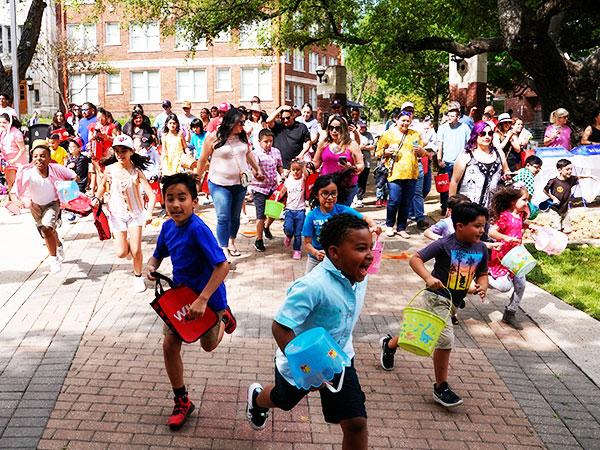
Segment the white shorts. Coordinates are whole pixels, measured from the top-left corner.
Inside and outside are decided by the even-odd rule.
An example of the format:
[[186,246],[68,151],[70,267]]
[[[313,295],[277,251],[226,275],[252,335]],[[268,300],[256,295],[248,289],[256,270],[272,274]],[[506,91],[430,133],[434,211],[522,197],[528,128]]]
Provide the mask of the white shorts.
[[123,217],[111,214],[109,216],[109,220],[110,228],[112,232],[126,232],[131,227],[139,226],[143,227],[146,223],[146,213],[145,211],[136,216],[128,215],[125,217]]

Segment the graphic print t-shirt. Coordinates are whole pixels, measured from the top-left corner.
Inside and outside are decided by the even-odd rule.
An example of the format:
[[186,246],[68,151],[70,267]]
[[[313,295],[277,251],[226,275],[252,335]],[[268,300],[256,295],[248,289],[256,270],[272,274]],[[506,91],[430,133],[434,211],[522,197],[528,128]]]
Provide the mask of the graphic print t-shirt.
[[[432,243],[417,253],[424,261],[435,260],[432,276],[442,281],[451,292],[453,304],[463,307],[465,297],[472,281],[488,271],[488,254],[486,246],[481,242],[471,244],[458,241],[455,234],[451,234]],[[448,291],[441,289],[435,292],[447,298],[449,297]]]

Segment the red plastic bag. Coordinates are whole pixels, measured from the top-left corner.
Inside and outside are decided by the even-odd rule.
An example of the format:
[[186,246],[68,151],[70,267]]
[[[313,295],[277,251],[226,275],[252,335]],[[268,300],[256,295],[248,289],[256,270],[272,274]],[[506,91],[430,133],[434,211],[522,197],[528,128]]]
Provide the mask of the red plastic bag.
[[450,191],[449,190],[449,186],[450,182],[449,175],[446,173],[440,173],[434,177],[436,189],[438,193],[442,193]]
[[[211,308],[207,306],[204,315],[200,318],[192,320],[188,318],[188,311],[191,305],[197,298],[198,294],[188,287],[184,286],[174,286],[172,280],[156,271],[150,274],[156,279],[155,292],[155,298],[150,304],[160,317],[170,329],[186,343],[191,343],[196,341],[218,323],[219,319],[217,315]],[[171,288],[165,291],[160,281],[166,281]]]
[[[157,180],[149,183],[152,190],[155,195],[155,202],[160,203],[162,206],[163,202],[163,199],[159,181]],[[150,207],[154,208],[154,205],[150,205]]]
[[111,239],[111,233],[109,224],[108,219],[104,212],[103,212],[100,203],[97,207],[93,208],[94,216],[94,223],[97,229],[100,241]]
[[92,211],[91,201],[89,197],[82,193],[78,197],[66,203],[61,203],[61,207],[65,210],[79,215],[83,217],[89,215]]

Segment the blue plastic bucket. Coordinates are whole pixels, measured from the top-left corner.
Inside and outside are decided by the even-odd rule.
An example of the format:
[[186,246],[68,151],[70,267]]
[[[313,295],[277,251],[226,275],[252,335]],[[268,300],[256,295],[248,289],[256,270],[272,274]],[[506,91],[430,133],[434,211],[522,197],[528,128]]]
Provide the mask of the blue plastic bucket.
[[67,203],[72,200],[76,199],[80,195],[80,191],[78,186],[76,182],[71,180],[64,180],[60,181],[56,181],[55,185],[57,192],[59,198],[62,203]]
[[[328,332],[322,326],[305,331],[289,342],[284,351],[296,386],[301,389],[319,388],[324,384],[331,392],[339,392],[343,383],[343,376],[346,366],[350,364],[350,359]],[[329,383],[337,373],[342,373],[339,385],[336,389]]]

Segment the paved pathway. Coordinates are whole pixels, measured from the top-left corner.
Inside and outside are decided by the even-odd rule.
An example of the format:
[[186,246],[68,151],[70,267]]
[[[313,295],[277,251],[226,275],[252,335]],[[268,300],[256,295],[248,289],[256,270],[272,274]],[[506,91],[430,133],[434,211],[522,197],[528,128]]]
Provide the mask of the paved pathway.
[[[228,278],[228,295],[239,325],[232,337],[227,334],[217,351],[207,355],[196,344],[185,347],[186,381],[198,410],[181,431],[172,432],[164,425],[173,405],[162,359],[160,321],[148,306],[152,293],[131,294],[130,262],[115,260],[110,242],[100,243],[89,220],[65,227],[67,261],[60,276],[48,276],[45,265],[38,266],[45,252],[26,215],[0,225],[3,254],[12,256],[10,263],[3,259],[0,283],[0,448],[83,449],[160,449],[171,448],[220,449],[338,449],[341,441],[339,428],[323,423],[318,396],[314,394],[290,412],[274,411],[265,431],[253,432],[245,422],[244,405],[247,385],[256,380],[268,383],[272,378],[274,343],[270,331],[271,320],[282,299],[287,285],[304,272],[304,261],[294,262],[282,248],[280,229],[263,256],[250,251],[252,239],[239,238],[244,255]],[[356,364],[367,399],[371,448],[549,449],[600,448],[600,389],[561,350],[561,339],[546,333],[530,320],[520,334],[498,322],[506,298],[492,293],[489,304],[473,300],[460,313],[461,324],[457,328],[457,348],[452,357],[450,382],[464,398],[465,404],[449,413],[431,400],[432,368],[430,359],[418,358],[399,351],[394,372],[383,372],[378,366],[378,337],[397,331],[402,308],[422,284],[403,260],[385,259],[380,273],[370,280],[367,301],[355,334]],[[416,238],[409,242],[396,240],[387,244],[386,253],[411,252],[423,244]],[[158,229],[150,227],[143,250],[148,254]],[[207,222],[213,223],[213,211],[202,213]]]

